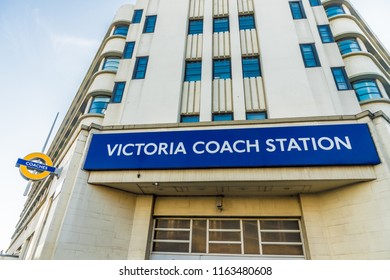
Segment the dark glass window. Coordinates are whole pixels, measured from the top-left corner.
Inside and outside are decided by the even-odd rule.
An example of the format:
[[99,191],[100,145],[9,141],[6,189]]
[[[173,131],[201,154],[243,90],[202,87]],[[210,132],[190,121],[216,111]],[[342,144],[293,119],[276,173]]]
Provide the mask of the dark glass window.
[[223,17],[219,18],[214,18],[213,23],[213,32],[224,32],[229,31],[229,21],[228,17]]
[[110,97],[106,96],[95,96],[92,101],[91,108],[90,106],[89,113],[98,114],[104,114],[109,102],[110,102]]
[[332,71],[333,76],[338,90],[350,90],[351,88],[348,77],[346,74],[344,67],[336,67],[331,69]]
[[111,101],[113,103],[120,103],[122,99],[124,91],[125,86],[125,82],[116,82],[114,86],[113,93]]
[[194,62],[186,62],[185,77],[184,81],[200,81],[201,79],[201,61],[196,61]]
[[102,68],[102,70],[106,70],[117,71],[117,70],[119,66],[120,58],[118,57],[109,57],[105,58]]
[[233,120],[233,114],[231,113],[215,113],[214,115],[213,113],[212,120],[215,121],[229,121]]
[[302,56],[304,61],[305,67],[309,68],[312,67],[316,67],[320,66],[320,64],[318,56],[314,44],[302,44],[300,45]]
[[197,115],[182,115],[181,118],[181,122],[183,123],[198,122],[199,122],[199,116]]
[[321,4],[321,0],[310,0],[310,5],[313,6],[320,6]]
[[147,16],[145,22],[143,33],[153,33],[155,29],[156,22],[157,16],[155,15],[151,16]]
[[260,69],[259,57],[249,57],[248,58],[244,58],[242,59],[243,75],[244,78],[254,77],[258,77],[261,76]]
[[356,94],[359,101],[363,101],[376,98],[381,98],[382,96],[377,84],[375,80],[371,79],[365,79],[363,80],[359,80],[352,83],[352,86],[355,91]]
[[341,4],[334,4],[336,5],[331,5],[326,7],[325,10],[328,17],[331,17],[336,15],[345,14],[345,12]]
[[124,49],[123,56],[124,59],[131,59],[133,55],[135,44],[135,42],[127,42]]
[[230,79],[231,77],[231,63],[230,59],[222,59],[218,60],[214,60],[213,63],[213,79]]
[[190,20],[189,22],[189,26],[188,33],[189,35],[202,34],[203,32],[203,20]]
[[333,35],[330,28],[329,25],[320,25],[319,24],[318,29],[322,42],[325,43],[330,43],[334,42],[334,41]]
[[133,24],[138,23],[142,22],[141,21],[142,16],[143,12],[143,10],[134,10],[133,19],[132,17],[132,22]]
[[361,49],[358,42],[355,38],[345,38],[347,39],[342,39],[337,41],[338,46],[342,55],[353,52],[357,52],[362,50]]
[[255,28],[254,16],[252,15],[242,15],[244,16],[239,16],[239,28],[240,30],[253,29]]
[[301,1],[292,1],[294,2],[289,2],[291,11],[292,13],[293,19],[301,19],[306,18],[305,12],[304,11],[303,6]]
[[135,79],[143,79],[145,78],[148,61],[148,57],[137,57],[135,66],[132,78]]
[[267,115],[266,112],[249,112],[247,113],[246,114],[246,120],[260,120],[267,119]]
[[113,35],[126,36],[127,36],[128,30],[128,26],[122,25],[118,25],[120,26],[116,26],[113,32]]

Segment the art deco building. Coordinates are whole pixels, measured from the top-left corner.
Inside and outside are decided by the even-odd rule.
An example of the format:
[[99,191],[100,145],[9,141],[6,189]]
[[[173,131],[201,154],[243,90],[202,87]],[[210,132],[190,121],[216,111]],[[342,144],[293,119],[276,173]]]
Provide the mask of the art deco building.
[[7,254],[18,255],[20,259],[390,259],[390,96],[389,54],[349,1],[287,0],[140,0],[134,5],[125,5],[119,9],[79,89],[47,154],[62,173],[33,184]]

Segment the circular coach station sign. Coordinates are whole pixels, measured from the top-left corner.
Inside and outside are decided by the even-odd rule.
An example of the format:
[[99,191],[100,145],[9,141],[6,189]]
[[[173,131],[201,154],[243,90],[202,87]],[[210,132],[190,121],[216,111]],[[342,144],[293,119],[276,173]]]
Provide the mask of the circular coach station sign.
[[22,159],[19,158],[16,164],[16,167],[19,167],[20,172],[23,177],[27,180],[39,181],[44,179],[52,173],[59,175],[58,174],[58,169],[54,167],[51,158],[44,154],[36,152],[29,154]]

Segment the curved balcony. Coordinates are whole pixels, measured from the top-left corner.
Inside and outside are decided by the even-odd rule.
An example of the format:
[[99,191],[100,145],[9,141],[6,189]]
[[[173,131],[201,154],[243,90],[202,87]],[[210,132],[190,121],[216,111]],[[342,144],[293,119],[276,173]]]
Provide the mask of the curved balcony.
[[388,81],[388,76],[387,78],[386,72],[380,64],[372,54],[365,52],[353,52],[345,55],[344,54],[343,58],[346,68],[346,70],[350,79],[356,77],[365,75],[372,76],[379,76]]
[[113,23],[124,22],[128,22],[129,25],[130,23],[132,13],[133,15],[134,5],[128,4],[127,4],[120,7],[114,18]]
[[335,38],[337,38],[345,34],[358,34],[364,37],[365,37],[364,33],[356,21],[356,20],[353,16],[347,15],[341,15],[334,18],[329,19],[332,32]]
[[87,94],[89,94],[93,92],[112,92],[114,85],[114,81],[116,73],[115,72],[105,71],[101,71],[94,74],[93,80],[87,92]]
[[108,53],[113,53],[122,54],[125,44],[125,37],[113,36],[111,37],[109,37],[106,41],[103,49],[101,53],[101,55],[104,55]]
[[385,98],[382,98],[378,99],[374,99],[365,101],[360,103],[360,105],[363,111],[368,110],[373,113],[380,111],[382,111],[388,116],[390,116],[390,100]]

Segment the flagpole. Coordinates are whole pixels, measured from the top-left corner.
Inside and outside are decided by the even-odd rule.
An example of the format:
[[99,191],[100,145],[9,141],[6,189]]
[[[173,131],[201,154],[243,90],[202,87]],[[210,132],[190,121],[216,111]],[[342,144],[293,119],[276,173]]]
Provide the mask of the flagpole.
[[[59,112],[58,111],[51,127],[48,135],[46,139],[42,149],[42,153],[44,153],[45,150],[50,138],[56,122],[59,114]],[[23,194],[23,196],[27,196],[29,192],[29,190],[33,182],[34,181],[30,180],[29,181],[27,185]]]

